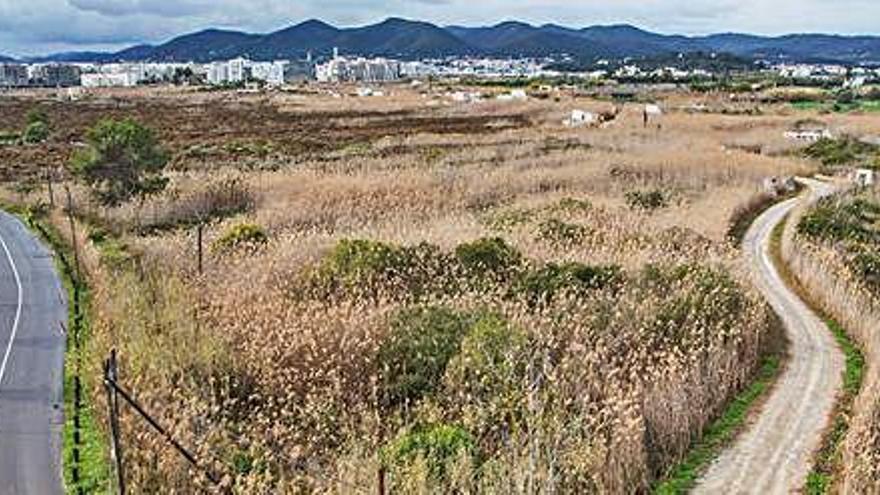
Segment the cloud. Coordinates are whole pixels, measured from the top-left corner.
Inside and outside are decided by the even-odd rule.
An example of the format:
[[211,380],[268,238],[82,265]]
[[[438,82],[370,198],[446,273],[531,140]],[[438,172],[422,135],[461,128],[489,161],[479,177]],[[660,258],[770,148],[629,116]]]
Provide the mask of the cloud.
[[142,14],[153,15],[164,17],[192,16],[211,12],[215,3],[208,0],[179,0],[171,2],[144,0],[69,0],[70,6],[82,11],[91,12],[110,17],[128,16]]
[[237,29],[252,32],[268,32],[311,18],[318,18],[340,26],[361,25],[396,16],[448,24],[483,25],[509,20],[519,20],[539,24],[551,22],[576,27],[598,24],[627,23],[664,33],[703,34],[722,31],[736,31],[775,34],[788,32],[876,33],[876,20],[880,14],[880,3],[875,0],[775,0],[771,3],[764,0],[571,0],[165,0],[0,0],[0,53],[38,54],[61,49],[117,48],[141,42],[158,43],[180,34],[210,27]]

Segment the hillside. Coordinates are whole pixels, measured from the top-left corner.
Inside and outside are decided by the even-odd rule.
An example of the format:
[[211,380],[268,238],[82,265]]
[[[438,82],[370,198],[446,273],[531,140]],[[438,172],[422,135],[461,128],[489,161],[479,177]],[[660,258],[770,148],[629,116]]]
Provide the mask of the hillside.
[[68,53],[49,56],[42,60],[69,61],[192,61],[203,62],[245,56],[258,60],[266,60],[303,57],[308,53],[325,57],[337,46],[344,55],[385,56],[407,59],[470,55],[513,57],[535,57],[569,55],[584,63],[602,58],[653,57],[683,53],[725,53],[753,60],[780,60],[800,62],[880,63],[880,37],[813,34],[796,34],[777,37],[764,37],[745,34],[727,33],[698,37],[652,33],[630,25],[594,26],[578,29],[552,24],[536,26],[520,22],[506,22],[489,27],[437,26],[431,23],[393,18],[377,24],[351,28],[338,28],[318,20],[309,20],[272,33],[258,34],[212,29],[185,35],[156,46],[140,45],[115,53]]

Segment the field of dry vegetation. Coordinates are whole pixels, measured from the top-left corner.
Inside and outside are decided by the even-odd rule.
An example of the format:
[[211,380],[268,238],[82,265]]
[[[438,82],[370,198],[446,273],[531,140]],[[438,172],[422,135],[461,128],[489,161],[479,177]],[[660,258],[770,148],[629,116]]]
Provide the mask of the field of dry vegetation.
[[844,470],[840,477],[840,488],[843,493],[874,493],[880,478],[880,367],[880,297],[880,194],[874,189],[857,189],[821,200],[813,206],[797,213],[788,227],[784,244],[784,254],[801,282],[850,333],[864,354],[867,364],[862,387],[849,419],[850,425],[842,450]]
[[[728,232],[733,218],[755,203],[765,177],[809,171],[781,134],[805,115],[770,107],[757,116],[684,112],[689,105],[721,96],[659,95],[668,110],[658,125],[642,128],[641,106],[629,103],[608,127],[572,129],[561,124],[572,109],[610,110],[613,104],[565,94],[513,103],[453,104],[443,97],[394,86],[387,97],[359,98],[320,94],[235,95],[231,93],[117,92],[78,102],[43,101],[45,95],[0,99],[0,129],[18,127],[34,104],[46,109],[56,131],[41,147],[0,147],[3,179],[12,180],[59,172],[87,128],[103,116],[132,116],[156,130],[172,155],[169,190],[143,203],[108,208],[92,203],[83,186],[72,184],[85,265],[91,279],[94,319],[88,350],[92,400],[101,405],[100,365],[112,347],[120,350],[122,382],[186,445],[193,447],[234,493],[375,492],[381,477],[392,492],[620,493],[644,491],[665,475],[733,396],[749,382],[764,356],[780,350],[780,331],[774,315],[752,288]],[[191,493],[208,485],[134,415],[125,414],[122,424],[130,491]],[[824,117],[837,130],[873,130],[869,119],[853,115]],[[205,272],[198,273],[195,225],[205,222]],[[46,194],[10,186],[10,199],[37,201]],[[66,225],[62,211],[49,213],[58,226]],[[854,439],[850,453],[865,446]]]

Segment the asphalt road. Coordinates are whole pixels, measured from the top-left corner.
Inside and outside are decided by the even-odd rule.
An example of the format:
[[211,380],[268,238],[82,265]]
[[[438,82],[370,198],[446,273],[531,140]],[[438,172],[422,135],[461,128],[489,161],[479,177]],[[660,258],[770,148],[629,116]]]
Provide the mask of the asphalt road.
[[[835,403],[836,396],[841,387],[844,358],[827,327],[783,281],[773,263],[769,248],[772,231],[803,198],[784,202],[770,209],[754,223],[745,240],[744,249],[752,267],[753,277],[758,287],[783,320],[790,343],[790,358],[774,389],[755,420],[730,448],[720,455],[702,478],[694,494],[786,494],[800,491],[804,486]],[[815,181],[809,181],[813,197],[830,193],[831,187]]]
[[67,321],[66,297],[55,269],[51,253],[14,217],[0,211],[0,495],[50,495],[62,493],[62,477],[61,454],[63,419],[63,364],[65,345],[64,329]]

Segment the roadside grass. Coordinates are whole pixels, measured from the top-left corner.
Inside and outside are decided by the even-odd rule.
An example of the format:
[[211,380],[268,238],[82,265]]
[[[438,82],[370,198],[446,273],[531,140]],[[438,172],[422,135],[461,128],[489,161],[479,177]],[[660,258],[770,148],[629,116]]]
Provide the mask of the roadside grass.
[[660,495],[685,494],[693,489],[699,477],[724,448],[732,442],[745,425],[750,415],[772,387],[782,368],[782,356],[778,353],[765,357],[754,382],[737,396],[733,400],[721,416],[706,429],[702,438],[695,444],[686,458],[672,470],[668,477],[654,486],[650,492]]
[[804,492],[809,495],[820,495],[832,493],[836,476],[840,471],[842,466],[841,449],[843,441],[848,431],[855,401],[860,391],[866,370],[865,358],[858,347],[839,323],[828,315],[803,286],[782,258],[782,241],[788,217],[773,230],[771,242],[771,255],[782,278],[790,288],[796,292],[825,322],[845,356],[845,367],[843,373],[843,388],[838,397],[833,411],[831,425],[824,431],[821,447],[814,460],[814,464],[808,476]]
[[[85,493],[105,493],[109,490],[110,471],[104,440],[93,410],[94,405],[88,402],[89,395],[86,380],[80,380],[82,386],[79,432],[80,439],[79,462],[75,460],[75,442],[76,428],[74,416],[71,412],[75,409],[74,382],[77,363],[82,362],[83,345],[88,339],[90,331],[90,298],[87,284],[77,277],[75,267],[71,266],[72,251],[56,228],[46,220],[44,211],[19,205],[0,204],[0,208],[15,215],[40,236],[56,252],[55,263],[67,293],[68,307],[67,338],[64,365],[64,421],[62,449],[64,489],[66,493],[74,494]],[[79,324],[80,347],[75,346],[73,329]],[[78,482],[74,481],[73,468],[78,465]]]

